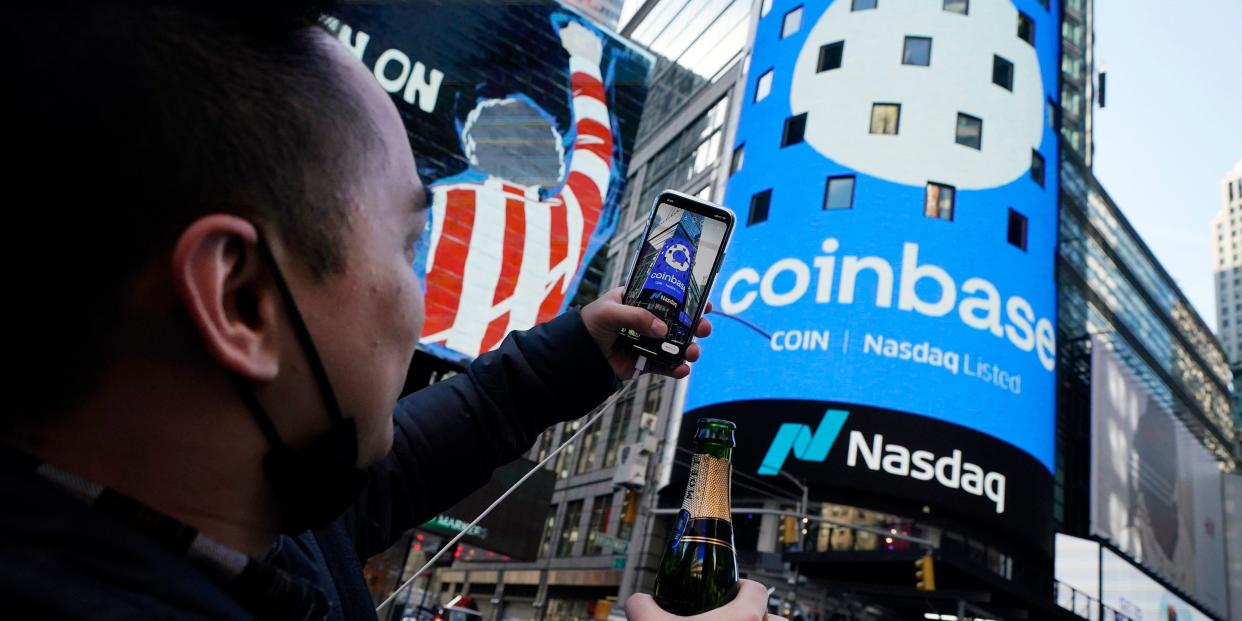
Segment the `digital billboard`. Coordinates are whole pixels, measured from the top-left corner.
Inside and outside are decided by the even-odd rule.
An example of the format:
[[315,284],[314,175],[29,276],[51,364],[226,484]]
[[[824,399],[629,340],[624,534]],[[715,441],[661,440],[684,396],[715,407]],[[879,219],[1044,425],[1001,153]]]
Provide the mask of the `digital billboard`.
[[1095,541],[1057,533],[1055,539],[1054,577],[1057,584],[1055,592],[1058,605],[1077,614],[1086,619],[1097,618],[1099,597],[1100,567],[1100,545]]
[[[1058,583],[1057,604],[1074,612],[1084,619],[1100,618],[1109,621],[1211,621],[1214,617],[1189,603],[1139,569],[1129,561],[1093,540],[1079,538],[1057,533],[1056,540],[1055,576]],[[1221,611],[1215,618],[1230,618]],[[1097,608],[1097,602],[1107,607],[1102,611]]]
[[1193,596],[1201,605],[1223,617],[1229,605],[1221,471],[1215,458],[1123,364],[1103,340],[1092,342],[1092,474],[1091,533],[1105,539],[1140,564]]
[[569,9],[549,0],[515,3],[497,0],[464,3],[386,2],[342,5],[321,21],[372,71],[379,84],[391,94],[406,126],[420,175],[434,193],[428,230],[421,241],[414,268],[426,276],[426,317],[421,343],[428,351],[453,359],[467,359],[494,348],[510,330],[527,329],[560,313],[572,298],[591,259],[611,235],[646,92],[652,58]]
[[1228,564],[1227,573],[1229,584],[1229,598],[1232,612],[1235,616],[1242,616],[1242,473],[1234,473],[1223,475],[1224,500],[1225,500],[1224,513],[1226,524],[1226,556]]
[[[1105,548],[1101,553],[1101,603],[1134,621],[1211,621],[1214,617],[1190,604],[1145,574],[1125,559]],[[1223,612],[1214,618],[1226,619]]]
[[776,0],[758,22],[745,82],[725,203],[738,213],[740,222],[712,298],[717,310],[745,321],[718,320],[689,386],[687,410],[715,416],[727,410],[747,436],[764,445],[753,470],[768,476],[783,469],[827,489],[848,488],[909,499],[912,506],[944,509],[1051,549],[1050,508],[1054,444],[1055,336],[1058,138],[1055,128],[1059,67],[1059,3],[1033,0],[946,3],[909,0]]

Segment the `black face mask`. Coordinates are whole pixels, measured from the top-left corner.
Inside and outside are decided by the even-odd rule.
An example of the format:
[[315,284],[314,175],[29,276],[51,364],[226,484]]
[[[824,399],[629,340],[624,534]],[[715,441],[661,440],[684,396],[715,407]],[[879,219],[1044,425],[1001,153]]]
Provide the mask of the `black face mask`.
[[258,244],[271,271],[298,339],[309,364],[331,423],[329,430],[316,439],[308,449],[296,450],[283,443],[270,418],[260,403],[252,383],[234,374],[234,380],[243,399],[269,443],[270,449],[263,461],[265,473],[272,488],[280,515],[281,532],[292,535],[326,526],[342,514],[356,499],[366,481],[366,473],[357,467],[358,438],[354,419],[344,418],[320,357],[285,279],[267,242],[260,236]]

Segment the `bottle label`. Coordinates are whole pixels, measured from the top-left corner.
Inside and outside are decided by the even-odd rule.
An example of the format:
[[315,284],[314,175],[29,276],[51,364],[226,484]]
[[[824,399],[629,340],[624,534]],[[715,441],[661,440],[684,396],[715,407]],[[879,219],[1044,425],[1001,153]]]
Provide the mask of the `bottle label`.
[[730,551],[734,551],[731,523],[727,521],[713,518],[690,518],[686,510],[681,510],[679,514],[679,521],[670,544],[671,549],[677,550],[680,545],[695,543],[721,547]]
[[714,518],[730,522],[731,476],[731,461],[699,453],[693,456],[687,488],[682,508],[692,519],[705,518]]

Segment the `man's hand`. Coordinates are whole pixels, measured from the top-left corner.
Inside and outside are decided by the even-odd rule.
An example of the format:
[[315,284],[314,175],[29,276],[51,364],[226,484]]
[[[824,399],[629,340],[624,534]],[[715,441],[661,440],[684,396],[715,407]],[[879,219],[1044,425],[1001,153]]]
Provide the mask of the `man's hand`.
[[[618,287],[606,293],[593,302],[582,308],[581,315],[586,327],[608,360],[618,378],[627,380],[632,376],[637,356],[631,352],[614,349],[620,330],[624,328],[632,329],[645,336],[661,338],[667,334],[668,326],[654,315],[645,309],[623,304],[623,288]],[[675,368],[650,368],[651,371],[678,379],[688,376],[691,365],[684,363]],[[695,330],[695,338],[706,338],[711,332],[711,322],[704,316],[699,322]],[[700,357],[701,349],[697,343],[691,343],[686,351],[686,363],[693,363]],[[711,311],[711,305],[709,301],[704,315]]]
[[781,617],[767,614],[768,592],[760,583],[744,579],[739,581],[739,591],[733,600],[724,606],[708,612],[689,617],[676,616],[661,609],[648,594],[634,594],[625,603],[626,618],[630,621],[766,621],[786,621]]

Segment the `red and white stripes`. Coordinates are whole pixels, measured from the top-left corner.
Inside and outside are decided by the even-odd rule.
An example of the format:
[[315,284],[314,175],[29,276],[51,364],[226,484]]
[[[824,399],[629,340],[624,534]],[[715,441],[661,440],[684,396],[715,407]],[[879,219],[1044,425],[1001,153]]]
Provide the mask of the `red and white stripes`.
[[598,37],[574,23],[562,31],[562,40],[570,54],[570,83],[575,136],[567,178],[559,194],[547,200],[539,200],[537,187],[526,187],[491,176],[480,183],[468,182],[433,185],[433,222],[427,278],[426,319],[422,339],[473,356],[494,348],[509,331],[529,328],[554,316],[564,303],[571,282],[582,263],[591,236],[599,222],[609,189],[614,138],[599,63],[602,49]]

